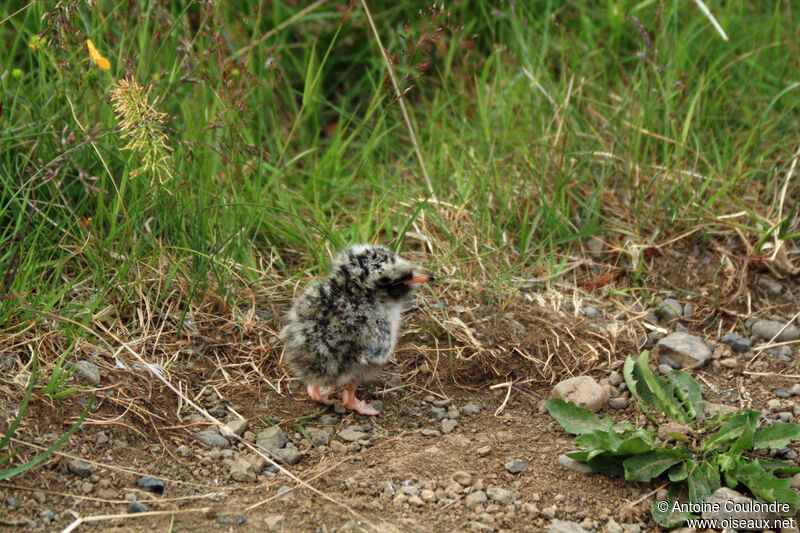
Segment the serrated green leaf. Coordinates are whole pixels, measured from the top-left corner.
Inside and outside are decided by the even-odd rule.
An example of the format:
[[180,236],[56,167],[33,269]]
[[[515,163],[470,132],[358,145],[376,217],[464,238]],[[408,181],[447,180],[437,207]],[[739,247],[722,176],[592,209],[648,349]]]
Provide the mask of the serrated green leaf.
[[698,515],[693,514],[686,511],[681,511],[681,506],[675,507],[675,502],[682,496],[677,484],[671,484],[667,491],[667,500],[668,506],[666,511],[663,511],[658,508],[658,501],[653,501],[651,507],[651,514],[655,522],[664,529],[671,529],[683,525],[686,520],[698,518]]
[[591,457],[587,463],[594,472],[602,473],[614,477],[622,477],[624,473],[623,461],[627,459],[623,457],[615,455],[609,452],[602,452],[592,457]]
[[738,480],[746,486],[757,497],[767,502],[775,501],[789,504],[794,511],[800,504],[800,496],[788,487],[792,479],[787,478],[783,479],[777,477],[771,472],[763,468],[758,462],[739,456],[736,471]]
[[546,401],[546,405],[549,413],[566,431],[572,434],[579,435],[590,433],[597,431],[606,432],[611,431],[613,427],[613,423],[610,418],[602,419],[598,418],[593,412],[588,409],[577,406],[574,402],[566,402],[562,399],[554,398]]
[[759,411],[745,410],[745,422],[742,428],[742,431],[739,437],[734,443],[727,453],[732,456],[738,455],[743,451],[752,449],[754,442],[754,436],[758,419],[760,415]]
[[722,425],[718,431],[703,443],[703,449],[709,450],[718,445],[736,441],[741,435],[746,425],[750,424],[754,425],[757,420],[759,415],[758,411],[743,409],[732,416],[725,422]]
[[660,449],[633,456],[625,460],[623,464],[625,472],[625,479],[628,481],[642,481],[647,482],[660,475],[673,465],[678,463],[688,456],[688,451],[680,449]]
[[691,375],[681,370],[672,370],[668,375],[668,379],[674,387],[674,393],[682,409],[686,413],[688,420],[695,420],[699,414],[703,412],[703,404],[702,393],[698,383],[693,379]]
[[[656,418],[652,414],[651,409],[656,409],[650,400],[651,396],[645,384],[639,385],[642,380],[641,374],[636,365],[636,361],[632,356],[628,356],[623,366],[623,375],[628,389],[642,411],[651,421],[657,424]],[[645,395],[640,394],[640,389]]]
[[705,502],[721,485],[720,475],[716,467],[707,462],[693,463],[689,467],[689,473],[687,482],[688,488],[688,494],[690,501],[698,503]]
[[789,476],[800,473],[800,466],[796,466],[789,462],[780,460],[753,459],[761,466],[765,469],[771,471],[777,475],[785,475]]
[[800,424],[784,423],[775,423],[771,426],[757,429],[753,437],[753,447],[756,449],[778,449],[786,447],[792,441],[800,438]]

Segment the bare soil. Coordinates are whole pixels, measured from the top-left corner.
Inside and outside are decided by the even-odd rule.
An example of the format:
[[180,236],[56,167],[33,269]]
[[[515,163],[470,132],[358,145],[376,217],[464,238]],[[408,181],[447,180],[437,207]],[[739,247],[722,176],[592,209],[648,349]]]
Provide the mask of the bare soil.
[[[126,514],[131,498],[160,513],[99,520],[79,524],[75,531],[428,531],[489,530],[521,532],[548,530],[552,518],[582,522],[585,528],[603,532],[609,519],[655,531],[648,507],[658,484],[635,484],[597,474],[579,474],[556,464],[559,455],[574,448],[573,441],[539,406],[556,381],[587,373],[600,380],[646,344],[649,330],[640,326],[648,309],[619,294],[630,283],[627,274],[606,286],[564,294],[543,288],[516,294],[511,305],[480,298],[452,301],[444,314],[459,318],[443,330],[442,310],[423,297],[419,311],[407,317],[408,327],[394,360],[379,381],[359,390],[366,399],[383,401],[383,413],[372,418],[326,410],[338,418],[334,425],[322,426],[320,406],[309,401],[302,386],[289,380],[274,360],[281,304],[236,332],[186,334],[169,371],[170,382],[206,409],[224,405],[224,421],[244,416],[253,434],[268,426],[267,418],[279,423],[291,442],[305,454],[299,464],[283,466],[297,479],[264,470],[254,482],[236,482],[229,477],[230,465],[239,454],[252,453],[242,442],[234,442],[228,453],[210,449],[196,440],[196,431],[210,426],[170,390],[120,351],[115,356],[128,362],[129,369],[117,368],[110,353],[98,354],[103,380],[96,392],[98,404],[79,431],[59,451],[37,467],[0,485],[0,531],[63,530],[80,517]],[[683,288],[676,298],[694,304],[692,316],[682,321],[689,331],[713,342],[729,330],[747,334],[742,321],[751,316],[793,316],[798,308],[796,280],[784,279],[785,294],[769,299],[756,283],[765,272],[734,260],[728,273],[716,255],[698,250],[695,268],[692,249],[649,256],[647,286],[657,300],[660,292]],[[718,349],[715,362],[693,373],[706,390],[706,401],[763,409],[768,419],[767,402],[796,383],[800,362],[795,344],[788,358],[764,351],[748,366],[744,358],[732,369],[718,363],[730,354]],[[48,446],[74,422],[90,396],[82,392],[54,402],[37,390],[15,440],[13,464],[19,464]],[[394,496],[405,484],[432,491],[449,486],[456,471],[470,474],[470,486],[445,502],[423,502],[422,506]],[[327,446],[313,446],[303,433],[327,427],[335,435],[349,426],[370,424],[369,438],[361,444],[344,442],[335,436]],[[4,383],[17,383],[18,395],[0,400],[3,424],[10,423],[26,382],[20,358],[6,362]],[[460,409],[470,403],[482,406],[479,415],[461,414],[451,434],[425,435],[443,427],[432,416],[431,406],[449,405]],[[468,506],[465,492],[497,486],[514,492],[517,503]],[[595,280],[615,269],[612,261],[581,270],[570,283]],[[137,488],[137,479],[146,474],[166,481],[163,495]],[[631,401],[624,410],[602,409],[614,419],[644,423]],[[92,476],[81,479],[66,467],[76,457],[92,464]],[[511,475],[503,465],[513,458],[525,462],[527,471]],[[799,399],[783,398],[777,410],[799,412]],[[587,318],[579,308],[590,303],[601,311],[599,317]],[[131,346],[146,357],[152,338]],[[672,332],[676,324],[659,324]]]

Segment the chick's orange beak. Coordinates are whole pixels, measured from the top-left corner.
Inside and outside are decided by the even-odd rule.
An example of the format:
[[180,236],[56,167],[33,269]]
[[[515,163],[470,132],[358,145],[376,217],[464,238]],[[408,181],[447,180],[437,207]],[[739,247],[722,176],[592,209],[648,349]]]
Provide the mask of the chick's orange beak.
[[413,276],[409,280],[405,281],[405,284],[410,285],[419,283],[423,283],[432,281],[436,278],[431,274],[421,273],[417,272],[413,272]]

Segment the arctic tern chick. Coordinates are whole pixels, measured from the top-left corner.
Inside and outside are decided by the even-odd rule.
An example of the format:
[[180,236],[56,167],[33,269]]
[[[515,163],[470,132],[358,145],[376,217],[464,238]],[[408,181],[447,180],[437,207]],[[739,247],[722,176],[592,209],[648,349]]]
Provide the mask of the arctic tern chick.
[[306,383],[308,393],[312,400],[330,405],[334,403],[330,397],[334,390],[346,385],[342,398],[345,407],[365,415],[378,415],[378,411],[366,402],[356,398],[356,387],[361,382],[375,377],[390,358],[397,342],[401,319],[401,311],[418,284],[434,280],[434,276],[416,271],[405,261],[384,247],[357,243],[348,247],[335,258],[329,276],[308,286],[293,303],[281,335],[285,343],[284,360],[292,373]]

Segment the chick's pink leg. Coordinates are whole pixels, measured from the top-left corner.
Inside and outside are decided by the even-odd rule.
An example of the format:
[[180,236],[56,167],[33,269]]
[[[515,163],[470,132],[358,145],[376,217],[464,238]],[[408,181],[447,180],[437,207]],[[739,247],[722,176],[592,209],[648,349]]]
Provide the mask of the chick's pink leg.
[[343,399],[344,407],[351,410],[354,410],[361,414],[365,415],[374,416],[379,414],[380,412],[366,402],[362,400],[357,399],[355,395],[356,386],[357,386],[356,382],[351,382],[343,392]]
[[328,405],[332,405],[335,401],[328,397],[334,390],[331,388],[321,388],[315,385],[311,385],[307,385],[307,390],[310,397],[313,401],[322,403]]

